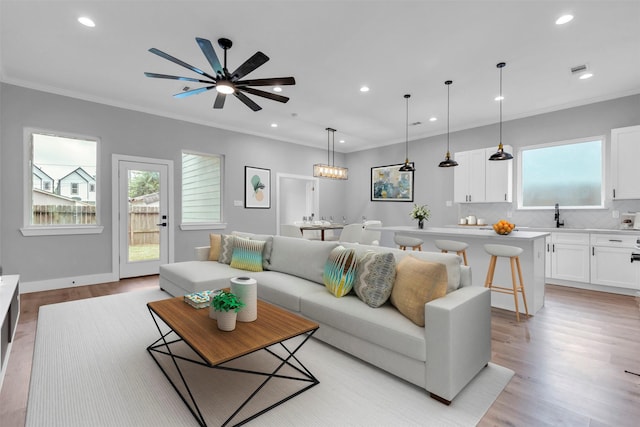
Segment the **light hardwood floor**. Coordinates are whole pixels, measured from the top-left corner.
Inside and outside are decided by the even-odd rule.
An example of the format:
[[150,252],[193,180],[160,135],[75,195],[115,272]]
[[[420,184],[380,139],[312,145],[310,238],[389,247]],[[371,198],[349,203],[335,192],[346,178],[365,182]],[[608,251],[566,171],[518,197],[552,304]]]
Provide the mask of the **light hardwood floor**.
[[[514,313],[492,308],[492,361],[515,371],[515,375],[481,421],[480,426],[640,426],[640,359],[640,300],[633,297],[547,285],[545,307],[535,316],[517,324]],[[24,426],[38,309],[41,305],[158,287],[157,275],[111,283],[27,294],[21,296],[21,315],[0,398],[0,424],[4,427]]]

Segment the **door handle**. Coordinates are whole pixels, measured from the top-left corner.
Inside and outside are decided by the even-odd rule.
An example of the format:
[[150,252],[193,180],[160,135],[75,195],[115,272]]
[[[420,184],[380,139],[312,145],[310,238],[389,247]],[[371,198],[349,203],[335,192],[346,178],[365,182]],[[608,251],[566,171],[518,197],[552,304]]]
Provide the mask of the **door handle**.
[[167,222],[163,222],[155,225],[165,227],[167,226]]

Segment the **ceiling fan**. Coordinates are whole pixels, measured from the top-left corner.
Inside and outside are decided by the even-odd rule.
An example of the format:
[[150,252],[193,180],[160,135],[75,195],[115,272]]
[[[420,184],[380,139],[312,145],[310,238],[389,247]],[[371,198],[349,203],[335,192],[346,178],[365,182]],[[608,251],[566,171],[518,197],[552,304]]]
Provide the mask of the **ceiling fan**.
[[243,92],[284,103],[288,101],[288,97],[253,88],[249,86],[272,86],[295,85],[295,77],[284,77],[240,80],[245,76],[253,71],[268,61],[269,57],[259,51],[248,59],[234,71],[230,73],[227,68],[227,50],[232,47],[232,41],[226,38],[218,38],[218,45],[224,50],[224,67],[220,62],[210,41],[203,38],[196,37],[196,41],[211,66],[215,72],[215,76],[208,73],[155,48],[148,49],[150,52],[188,69],[206,78],[202,79],[145,72],[146,77],[169,79],[201,83],[207,84],[207,86],[184,91],[173,96],[177,98],[181,98],[215,89],[217,93],[213,106],[214,110],[223,108],[227,94],[232,94],[255,112],[263,109],[247,96]]

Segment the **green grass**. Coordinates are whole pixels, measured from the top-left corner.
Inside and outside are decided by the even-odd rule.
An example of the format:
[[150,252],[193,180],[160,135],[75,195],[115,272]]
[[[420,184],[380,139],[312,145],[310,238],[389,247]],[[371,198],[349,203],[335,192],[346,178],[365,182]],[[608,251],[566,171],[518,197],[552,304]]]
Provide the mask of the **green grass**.
[[141,245],[133,245],[129,246],[129,262],[144,261],[155,260],[159,259],[159,252],[160,248],[158,244],[145,244]]

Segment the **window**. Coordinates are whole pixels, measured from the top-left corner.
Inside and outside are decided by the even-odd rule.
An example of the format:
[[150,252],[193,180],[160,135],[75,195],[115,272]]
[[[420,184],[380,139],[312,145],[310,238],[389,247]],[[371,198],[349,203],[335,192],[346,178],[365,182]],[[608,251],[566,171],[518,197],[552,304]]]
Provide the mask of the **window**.
[[213,224],[218,224],[222,222],[222,191],[223,157],[218,155],[201,154],[189,152],[182,152],[182,225]]
[[604,137],[593,137],[567,141],[563,141],[523,148],[519,157],[519,171],[518,208],[542,209],[553,208],[556,203],[565,208],[604,208],[604,170],[603,163]]
[[99,227],[98,208],[98,196],[96,191],[90,192],[91,185],[96,190],[98,155],[98,139],[54,132],[25,129],[25,159],[27,163],[25,180],[27,180],[24,206],[25,215],[23,235],[97,233],[103,229]]

